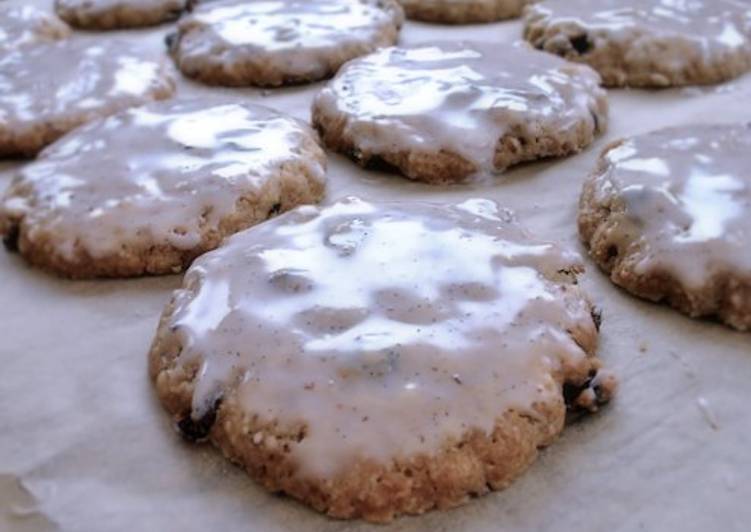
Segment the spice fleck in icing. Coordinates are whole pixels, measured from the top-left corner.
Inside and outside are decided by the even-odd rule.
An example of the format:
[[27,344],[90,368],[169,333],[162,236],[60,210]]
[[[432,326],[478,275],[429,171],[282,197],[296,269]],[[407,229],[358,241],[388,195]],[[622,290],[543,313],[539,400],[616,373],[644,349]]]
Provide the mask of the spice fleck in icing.
[[171,96],[174,91],[174,81],[158,61],[147,58],[126,43],[114,41],[92,43],[76,40],[66,40],[53,44],[36,46],[14,51],[0,57],[0,154],[32,154],[74,127],[90,120],[128,107]]
[[549,0],[528,7],[525,17],[525,37],[537,46],[571,59],[581,59],[598,69],[608,85],[640,85],[659,86],[717,82],[737,75],[751,67],[751,11],[747,0],[600,0],[594,4],[587,0]]
[[[163,321],[156,349],[175,344],[182,346],[169,371],[194,373],[193,420],[204,419],[221,398],[239,405],[249,417],[272,422],[280,433],[303,422],[306,435],[289,452],[302,474],[330,478],[360,460],[383,462],[436,451],[446,442],[476,428],[488,433],[507,409],[537,418],[536,404],[562,405],[562,380],[587,383],[599,365],[593,354],[596,335],[590,304],[572,280],[580,268],[578,255],[546,242],[533,240],[489,200],[470,200],[454,207],[415,203],[372,204],[351,197],[324,208],[303,207],[237,235],[193,264]],[[264,440],[261,433],[247,437]]]
[[141,248],[168,246],[181,250],[203,250],[229,232],[233,232],[307,200],[316,201],[323,192],[325,159],[312,131],[300,121],[264,107],[227,100],[203,98],[162,102],[129,110],[78,129],[45,150],[36,161],[21,169],[0,205],[0,221],[23,225],[23,239],[27,245],[50,239],[49,246],[67,260],[74,261],[81,255],[96,260],[117,255],[122,246]]
[[349,139],[354,147],[355,157],[366,160],[373,156],[400,152],[432,154],[449,152],[468,160],[474,171],[495,173],[524,160],[573,152],[588,144],[597,132],[604,130],[607,122],[607,104],[604,91],[599,88],[599,76],[592,70],[518,44],[499,56],[496,44],[479,42],[436,42],[405,48],[387,48],[347,64],[315,99],[313,117],[328,144],[338,145],[341,138]]

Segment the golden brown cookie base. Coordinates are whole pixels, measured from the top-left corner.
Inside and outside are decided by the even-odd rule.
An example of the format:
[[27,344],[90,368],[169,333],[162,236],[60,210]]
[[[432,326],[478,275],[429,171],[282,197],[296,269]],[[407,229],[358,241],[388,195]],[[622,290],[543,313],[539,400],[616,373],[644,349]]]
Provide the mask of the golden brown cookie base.
[[[307,427],[302,423],[284,426],[277,420],[262,423],[257,415],[241,408],[231,390],[225,390],[201,419],[191,418],[192,392],[201,361],[191,365],[177,365],[175,361],[182,349],[178,339],[168,325],[175,306],[174,299],[164,311],[149,357],[149,372],[163,405],[174,417],[183,435],[193,441],[209,440],[231,460],[245,469],[250,476],[270,491],[285,493],[332,517],[342,519],[362,518],[373,522],[386,523],[403,514],[421,514],[432,509],[449,509],[492,490],[502,490],[526,470],[537,457],[539,449],[552,443],[564,427],[567,407],[592,411],[612,397],[616,387],[616,380],[600,368],[600,361],[594,355],[597,339],[593,329],[570,331],[575,340],[589,355],[579,367],[563,367],[555,377],[562,387],[562,393],[555,402],[534,404],[535,415],[509,410],[499,416],[491,434],[470,428],[460,439],[446,441],[438,452],[397,458],[387,464],[364,460],[349,465],[334,478],[316,478],[302,475],[291,456],[291,449],[306,437]],[[188,286],[187,290],[197,290],[198,286]]]
[[[609,275],[612,282],[639,297],[656,302],[664,302],[683,313],[695,318],[716,318],[725,324],[742,331],[751,330],[751,278],[739,278],[730,274],[719,274],[706,281],[701,289],[688,289],[668,271],[652,271],[647,274],[636,274],[636,268],[640,255],[638,236],[635,231],[628,230],[630,238],[623,240],[625,206],[615,193],[605,197],[598,189],[594,177],[602,173],[606,164],[601,157],[600,166],[584,186],[579,206],[578,225],[580,236],[595,262]],[[620,141],[610,145],[604,153],[618,146]]]
[[[286,164],[257,194],[239,199],[232,215],[221,220],[217,227],[203,227],[200,244],[190,249],[180,249],[170,245],[153,243],[143,239],[135,243],[123,241],[118,253],[100,257],[92,257],[81,247],[75,249],[72,257],[61,254],[55,243],[56,235],[30,223],[24,218],[20,219],[0,217],[0,231],[9,249],[18,251],[31,264],[66,278],[78,279],[99,278],[120,278],[177,273],[187,268],[195,258],[219,245],[224,237],[261,222],[277,214],[303,204],[317,203],[323,197],[325,186],[305,164]],[[325,167],[325,155],[311,139],[310,144],[302,149],[302,155]]]
[[158,3],[147,9],[135,6],[129,6],[127,2],[113,8],[101,9],[87,8],[84,2],[76,6],[69,6],[61,0],[56,0],[55,9],[58,16],[72,26],[80,29],[99,30],[121,29],[154,26],[168,21],[177,19],[187,6],[185,0],[176,0],[169,2]]
[[[632,54],[632,43],[636,41],[636,37],[624,44],[598,36],[596,40],[586,29],[570,25],[564,26],[549,26],[546,18],[536,16],[531,12],[525,17],[524,38],[536,48],[554,54],[571,61],[586,64],[598,71],[606,87],[621,87],[660,88],[721,83],[737,77],[751,69],[751,54],[740,48],[733,53],[728,52],[720,59],[712,61],[694,47],[683,46],[684,59],[678,67],[674,61],[661,59],[661,49],[679,46],[680,42],[677,38],[649,39],[645,37],[639,45],[641,49],[639,54]],[[647,46],[653,48],[651,54]],[[597,40],[597,46],[592,45]]]
[[[458,154],[445,150],[435,152],[403,150],[379,153],[363,151],[358,145],[356,139],[347,134],[347,118],[345,114],[328,115],[317,105],[313,110],[312,123],[329,149],[345,154],[364,167],[380,167],[395,168],[408,178],[430,184],[442,184],[462,182],[479,170],[475,164]],[[595,127],[583,121],[566,131],[557,131],[534,127],[512,130],[496,143],[493,163],[495,171],[499,172],[518,164],[551,157],[561,157],[577,153],[594,141],[596,135],[604,129],[607,113],[607,103],[604,97],[598,102],[600,116],[593,115]],[[527,131],[542,131],[543,135],[533,135]]]
[[448,24],[459,24],[486,23],[518,17],[522,14],[524,7],[535,0],[473,0],[462,2],[453,2],[446,0],[400,0],[408,18],[421,21]]

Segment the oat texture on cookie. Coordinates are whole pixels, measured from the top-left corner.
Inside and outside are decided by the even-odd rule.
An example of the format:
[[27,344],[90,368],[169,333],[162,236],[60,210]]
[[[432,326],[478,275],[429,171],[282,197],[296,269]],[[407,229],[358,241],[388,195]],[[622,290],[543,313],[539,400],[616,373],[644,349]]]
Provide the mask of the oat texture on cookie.
[[188,265],[196,256],[215,247],[226,236],[300,204],[318,201],[323,193],[325,181],[325,156],[314,133],[306,124],[271,109],[234,100],[205,98],[167,101],[131,109],[75,130],[42,152],[36,161],[21,169],[0,201],[0,231],[11,248],[17,248],[29,262],[70,278],[121,277],[178,272]]
[[384,165],[395,168],[408,178],[431,183],[457,182],[475,174],[496,174],[513,165],[542,158],[568,155],[588,146],[607,125],[607,100],[598,75],[588,67],[567,62],[551,55],[536,51],[523,44],[512,46],[499,56],[496,44],[481,42],[455,42],[443,41],[407,47],[390,47],[348,63],[316,97],[313,106],[313,121],[328,147],[350,156],[363,166]]
[[662,87],[717,83],[733,78],[751,69],[751,9],[747,0],[601,0],[594,3],[588,0],[547,0],[526,9],[524,37],[537,48],[589,65],[599,71],[606,86]]
[[537,0],[399,0],[408,18],[421,21],[451,24],[462,24],[492,22],[517,17],[521,15],[525,6]]
[[84,29],[103,30],[151,26],[175,19],[186,9],[190,6],[192,0],[55,0],[55,9],[58,15],[73,26]]
[[0,156],[32,156],[70,130],[93,119],[113,113],[125,108],[172,96],[175,89],[173,76],[159,60],[153,59],[129,44],[119,41],[99,41],[95,43],[67,39],[56,43],[38,45],[8,52],[0,56]]
[[5,53],[13,49],[40,43],[47,43],[67,38],[70,34],[70,28],[61,20],[55,16],[34,6],[29,5],[9,6],[0,6],[0,53]]
[[181,19],[175,34],[168,36],[168,46],[176,64],[185,75],[209,84],[235,86],[277,86],[310,82],[330,77],[348,60],[396,42],[403,20],[403,12],[396,0],[263,0],[251,2],[240,0],[220,0],[199,4],[191,14]]
[[596,358],[597,326],[592,306],[575,279],[582,267],[577,254],[529,236],[505,211],[488,200],[474,199],[454,206],[415,202],[373,203],[349,197],[326,207],[305,206],[231,237],[221,247],[195,261],[164,312],[150,355],[150,372],[161,400],[187,439],[209,439],[269,490],[284,492],[334,517],[388,521],[396,516],[455,506],[492,489],[502,489],[512,482],[562,430],[567,409],[595,410],[613,394],[615,381]]
[[656,301],[665,301],[683,312],[695,317],[716,317],[730,326],[743,330],[751,330],[751,177],[749,154],[751,150],[751,125],[695,125],[670,128],[616,142],[603,153],[595,171],[584,187],[579,214],[579,230],[594,259],[610,276],[612,281],[639,296]]

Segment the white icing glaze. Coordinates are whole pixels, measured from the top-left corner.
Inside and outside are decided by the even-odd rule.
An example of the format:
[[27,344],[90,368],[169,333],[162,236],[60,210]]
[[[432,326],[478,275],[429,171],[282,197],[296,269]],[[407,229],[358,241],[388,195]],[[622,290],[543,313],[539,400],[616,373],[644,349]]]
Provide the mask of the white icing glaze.
[[172,80],[159,61],[147,59],[124,42],[104,41],[93,44],[76,40],[65,40],[58,43],[37,46],[11,52],[0,58],[0,131],[19,131],[39,125],[60,122],[59,127],[71,128],[87,119],[112,113],[117,110],[171,94],[174,89]]
[[408,48],[387,48],[347,64],[316,98],[314,105],[325,115],[343,115],[347,117],[346,136],[353,137],[358,148],[365,152],[377,153],[414,150],[432,153],[443,149],[461,155],[483,172],[503,171],[494,164],[496,145],[504,134],[519,129],[540,134],[544,132],[555,134],[574,131],[584,123],[594,131],[604,129],[606,120],[604,93],[599,87],[599,76],[590,68],[572,64],[551,55],[532,50],[523,44],[510,47],[499,57],[497,44],[477,42],[435,42]]
[[183,24],[187,29],[198,26],[208,28],[221,41],[234,47],[245,47],[270,51],[290,50],[299,52],[301,48],[319,48],[343,46],[356,41],[377,41],[384,27],[393,26],[400,18],[395,16],[390,1],[368,0],[261,0],[250,2],[243,0],[222,0],[224,1],[202,3]]
[[213,84],[273,86],[309,82],[329,77],[345,62],[380,47],[395,44],[403,19],[403,12],[395,0],[264,0],[249,2],[238,0],[225,0],[202,4],[189,16],[183,17],[178,24],[178,32],[168,38],[171,54],[184,74]]
[[604,157],[604,169],[598,177],[598,192],[602,197],[616,195],[624,202],[627,224],[620,228],[624,249],[627,241],[635,241],[639,248],[636,271],[642,275],[669,270],[690,288],[700,288],[718,274],[731,274],[738,278],[751,278],[751,170],[749,166],[751,147],[751,126],[735,125],[710,125],[671,128],[632,138],[607,152]]
[[[686,53],[686,45],[706,58],[721,58],[727,53],[742,49],[751,54],[751,9],[747,0],[598,0],[595,5],[589,0],[548,0],[528,8],[528,18],[542,16],[550,18],[550,25],[567,26],[586,29],[597,46],[599,38],[617,42],[622,47],[632,49],[630,61],[638,61],[640,54],[654,54],[659,51],[659,61],[677,66],[685,63],[690,55]],[[645,39],[659,39],[662,43],[658,51]],[[668,46],[666,39],[676,39],[672,46]]]
[[[470,427],[491,432],[496,419],[510,407],[536,417],[533,402],[561,402],[559,378],[562,366],[579,368],[589,360],[567,331],[586,331],[592,340],[596,336],[588,302],[562,271],[579,269],[579,256],[547,242],[531,240],[506,213],[487,200],[471,200],[457,206],[416,203],[371,204],[350,197],[325,208],[304,207],[231,237],[222,247],[198,259],[186,274],[185,289],[176,292],[175,310],[165,325],[183,346],[176,365],[201,362],[193,398],[194,416],[201,417],[229,385],[237,384],[235,397],[245,412],[269,421],[277,419],[279,431],[300,422],[307,423],[306,437],[290,451],[304,474],[329,476],[361,459],[382,461],[436,450],[450,438],[462,436]],[[249,435],[259,444],[264,434]]]
[[0,51],[4,51],[38,43],[58,40],[66,37],[70,34],[70,30],[64,22],[44,11],[30,5],[28,6],[6,6],[0,7]]
[[32,241],[39,230],[54,234],[56,250],[71,259],[78,245],[94,259],[117,252],[120,245],[146,241],[153,245],[166,244],[183,250],[197,247],[205,231],[218,229],[221,221],[233,213],[240,198],[252,199],[280,177],[281,165],[295,163],[306,164],[321,187],[324,180],[324,167],[301,152],[303,141],[315,138],[313,132],[301,122],[261,106],[202,98],[198,100],[175,100],[132,109],[76,130],[45,150],[36,161],[23,168],[0,206],[0,212],[15,218],[24,217]]

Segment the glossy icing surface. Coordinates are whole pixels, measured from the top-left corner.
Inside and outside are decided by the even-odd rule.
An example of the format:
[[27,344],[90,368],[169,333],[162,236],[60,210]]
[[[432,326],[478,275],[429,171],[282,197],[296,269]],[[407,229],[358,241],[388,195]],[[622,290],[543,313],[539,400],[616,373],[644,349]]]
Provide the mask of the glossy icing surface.
[[666,129],[627,140],[605,154],[602,173],[598,176],[598,193],[604,196],[616,195],[624,203],[627,225],[620,229],[625,243],[635,238],[640,248],[637,272],[644,273],[667,270],[675,274],[689,287],[700,287],[711,279],[713,274],[732,273],[739,277],[751,277],[751,170],[749,155],[751,151],[751,125],[705,125]]
[[383,460],[438,450],[448,438],[460,436],[471,428],[491,431],[497,418],[510,407],[534,415],[533,402],[561,403],[560,368],[580,367],[588,357],[572,338],[570,331],[583,331],[591,341],[596,335],[589,304],[566,272],[579,271],[579,255],[531,238],[504,212],[488,200],[469,200],[455,206],[414,203],[373,204],[350,197],[325,208],[303,207],[229,238],[222,247],[198,259],[186,274],[184,288],[175,293],[175,308],[165,325],[183,346],[176,365],[200,363],[193,398],[194,415],[200,417],[230,386],[244,411],[279,423],[277,431],[301,422],[307,424],[306,437],[290,451],[305,474],[328,476],[360,459]]
[[5,51],[27,45],[58,40],[66,37],[70,34],[70,30],[65,23],[44,11],[30,5],[28,6],[6,6],[0,7],[0,51]]
[[[199,5],[192,14],[181,23],[181,29],[185,31],[201,27],[221,42],[231,46],[270,51],[301,51],[301,48],[325,48],[343,46],[356,41],[374,41],[384,27],[391,27],[400,22],[401,13],[395,10],[392,0],[295,0],[291,1],[265,0],[250,2],[239,0],[224,0],[217,2],[207,2]],[[211,46],[208,39],[205,46]]]
[[552,24],[570,24],[606,32],[609,37],[625,41],[635,39],[637,35],[645,33],[665,37],[679,37],[685,41],[692,41],[700,44],[706,54],[720,53],[724,50],[743,48],[751,50],[751,9],[747,0],[600,0],[594,5],[590,0],[548,0],[530,7],[530,14],[552,16]]
[[0,129],[26,128],[38,123],[63,122],[81,122],[83,116],[92,117],[99,116],[154,99],[156,95],[167,96],[174,90],[172,78],[158,61],[147,58],[123,42],[102,41],[95,44],[76,40],[65,40],[58,43],[14,51],[0,57]]
[[493,172],[504,169],[495,167],[494,158],[499,139],[505,134],[519,129],[540,134],[569,132],[584,124],[596,131],[605,128],[604,92],[599,88],[599,76],[588,67],[569,63],[551,55],[532,50],[522,45],[511,46],[499,57],[497,44],[478,42],[446,42],[426,43],[408,48],[387,48],[347,64],[332,82],[319,93],[314,104],[327,115],[344,115],[348,120],[345,135],[355,137],[358,148],[371,152],[392,152],[398,149],[433,152],[448,150],[466,158],[482,171]]
[[94,258],[113,253],[124,243],[143,241],[158,245],[167,244],[180,249],[190,249],[198,245],[204,232],[218,229],[220,222],[235,212],[238,199],[250,200],[268,186],[279,186],[282,165],[294,163],[306,164],[321,187],[324,180],[324,169],[321,163],[301,151],[304,142],[311,143],[314,136],[307,126],[296,120],[264,107],[232,101],[204,99],[164,102],[129,110],[76,130],[45,150],[37,160],[22,169],[0,205],[0,211],[13,217],[24,217],[32,240],[37,229],[55,235],[55,247],[70,258],[78,245]]

